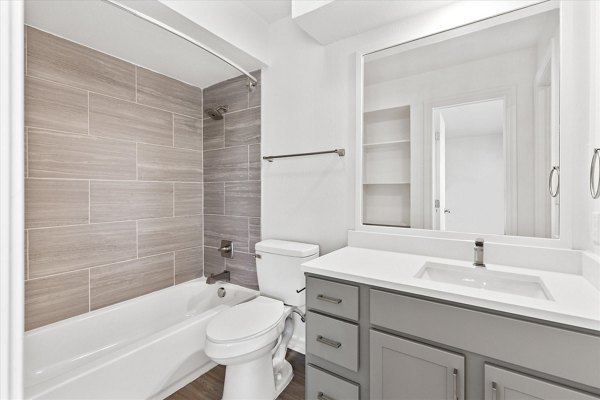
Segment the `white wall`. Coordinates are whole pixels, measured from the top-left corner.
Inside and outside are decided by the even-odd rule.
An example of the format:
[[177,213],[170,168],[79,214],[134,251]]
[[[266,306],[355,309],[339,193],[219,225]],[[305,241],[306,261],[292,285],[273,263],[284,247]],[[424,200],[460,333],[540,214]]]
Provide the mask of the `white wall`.
[[270,67],[264,70],[262,155],[330,149],[345,146],[347,157],[340,159],[333,155],[300,159],[280,160],[271,164],[263,163],[263,185],[262,234],[264,238],[281,238],[319,243],[323,254],[347,245],[347,231],[354,228],[355,158],[356,79],[355,74],[356,52],[384,48],[532,4],[538,1],[495,1],[477,2],[461,1],[446,7],[426,13],[323,47],[308,36],[290,19],[283,19],[271,25],[269,31],[271,59]]
[[[600,53],[598,49],[600,45],[600,7],[596,2],[580,1],[577,7],[564,8],[578,22],[563,40],[572,44],[562,51],[563,71],[567,68],[578,73],[570,74],[571,80],[561,79],[561,94],[580,99],[568,117],[568,121],[561,120],[561,134],[570,134],[573,141],[572,146],[561,153],[570,158],[572,165],[565,177],[571,180],[573,196],[572,218],[573,222],[573,248],[591,251],[600,256],[600,247],[592,242],[592,212],[600,212],[600,200],[592,200],[589,190],[589,177],[592,149],[600,146]],[[590,29],[595,25],[595,32],[590,36]],[[569,130],[565,133],[564,124],[569,124]]]

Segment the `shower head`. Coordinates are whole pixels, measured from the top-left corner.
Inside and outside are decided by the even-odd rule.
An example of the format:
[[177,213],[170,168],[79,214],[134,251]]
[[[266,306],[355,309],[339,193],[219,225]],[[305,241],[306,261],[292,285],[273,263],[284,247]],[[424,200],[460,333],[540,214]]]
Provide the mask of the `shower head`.
[[226,105],[221,105],[214,108],[209,108],[205,110],[206,114],[210,116],[213,120],[219,120],[223,119],[223,113],[227,112],[228,110],[228,106]]

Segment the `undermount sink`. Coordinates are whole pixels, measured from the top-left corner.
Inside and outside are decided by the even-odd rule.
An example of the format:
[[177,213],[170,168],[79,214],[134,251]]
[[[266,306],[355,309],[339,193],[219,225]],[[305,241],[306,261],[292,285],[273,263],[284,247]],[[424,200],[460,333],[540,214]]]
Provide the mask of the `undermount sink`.
[[482,267],[464,267],[431,262],[426,262],[415,276],[415,278],[461,286],[486,290],[547,300],[553,300],[553,299],[540,277],[528,275],[495,271],[491,271]]

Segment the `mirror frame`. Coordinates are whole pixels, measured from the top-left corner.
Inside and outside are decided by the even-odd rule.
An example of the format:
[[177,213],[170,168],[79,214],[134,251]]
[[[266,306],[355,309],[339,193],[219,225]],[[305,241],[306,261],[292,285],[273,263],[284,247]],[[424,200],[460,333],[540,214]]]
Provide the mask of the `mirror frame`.
[[[572,141],[567,132],[572,132],[576,124],[573,116],[576,112],[576,93],[568,90],[568,84],[573,78],[573,70],[566,61],[565,54],[569,54],[569,31],[577,24],[572,17],[572,6],[568,1],[545,0],[514,4],[503,4],[494,8],[490,7],[470,10],[461,15],[457,13],[452,15],[453,23],[441,17],[444,9],[439,10],[438,18],[432,18],[430,13],[423,15],[431,19],[407,24],[409,32],[390,29],[391,35],[380,41],[364,48],[356,53],[356,106],[355,110],[356,122],[355,148],[356,152],[355,207],[355,232],[370,232],[429,238],[438,238],[461,240],[471,240],[475,237],[481,237],[496,243],[570,249],[573,243],[572,221],[573,189]],[[364,57],[372,53],[391,48],[398,48],[400,52],[428,45],[558,8],[560,17],[559,26],[560,55],[559,60],[559,92],[560,148],[561,187],[560,228],[559,239],[524,236],[485,234],[470,232],[439,231],[426,229],[368,225],[363,223],[363,113],[364,79]]]

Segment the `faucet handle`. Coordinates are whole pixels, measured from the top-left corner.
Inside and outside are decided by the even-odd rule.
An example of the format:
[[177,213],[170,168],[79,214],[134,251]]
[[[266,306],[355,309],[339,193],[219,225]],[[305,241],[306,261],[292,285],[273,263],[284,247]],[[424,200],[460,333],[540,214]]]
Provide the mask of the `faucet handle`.
[[479,238],[475,239],[475,246],[478,247],[483,247],[484,245],[484,239],[482,238]]

